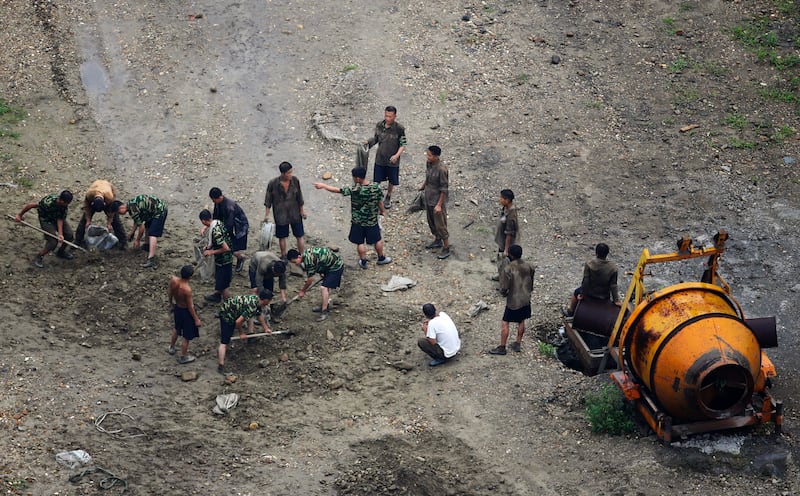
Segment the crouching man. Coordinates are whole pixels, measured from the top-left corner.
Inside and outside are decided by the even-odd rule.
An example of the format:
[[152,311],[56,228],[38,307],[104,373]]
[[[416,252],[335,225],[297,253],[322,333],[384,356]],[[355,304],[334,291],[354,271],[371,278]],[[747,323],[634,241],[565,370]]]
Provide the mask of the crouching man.
[[226,351],[235,330],[239,328],[241,340],[247,339],[247,335],[242,328],[243,324],[253,317],[257,317],[262,326],[264,332],[270,334],[271,330],[266,322],[262,308],[268,306],[273,296],[272,291],[264,289],[257,295],[250,295],[234,296],[227,299],[222,303],[219,310],[220,328],[220,342],[218,350],[218,372],[225,375],[224,366]]
[[421,326],[425,337],[418,340],[418,345],[422,351],[428,354],[433,359],[428,363],[432,367],[446,363],[446,361],[456,355],[460,349],[461,343],[456,326],[450,317],[445,312],[438,312],[433,304],[427,303],[421,308],[426,319]]

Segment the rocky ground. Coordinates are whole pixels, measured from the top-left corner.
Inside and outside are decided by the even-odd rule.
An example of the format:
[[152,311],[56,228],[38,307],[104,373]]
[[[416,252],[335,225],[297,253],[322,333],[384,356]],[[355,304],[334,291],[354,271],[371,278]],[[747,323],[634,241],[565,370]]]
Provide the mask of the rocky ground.
[[[574,0],[567,2],[365,2],[57,1],[0,3],[0,69],[4,77],[0,97],[28,115],[10,127],[19,137],[0,136],[0,210],[12,216],[26,203],[68,187],[79,196],[95,178],[110,178],[127,195],[152,192],[168,201],[170,212],[158,271],[142,270],[139,252],[81,254],[71,263],[48,256],[44,271],[28,263],[41,242],[38,233],[8,221],[0,233],[0,306],[3,318],[0,379],[8,392],[0,397],[0,474],[8,494],[111,494],[99,472],[69,482],[72,471],[55,463],[57,452],[84,448],[102,468],[127,482],[127,494],[176,494],[180,491],[237,494],[477,494],[630,495],[798,493],[796,455],[798,340],[796,328],[798,202],[796,68],[782,69],[759,58],[754,50],[769,40],[787,64],[794,57],[797,13],[789,2],[716,0],[688,2]],[[777,315],[780,347],[769,352],[779,372],[773,393],[786,404],[785,434],[777,439],[760,430],[742,433],[739,454],[705,453],[697,448],[660,445],[647,431],[619,437],[591,434],[583,398],[608,380],[568,370],[538,345],[558,340],[559,308],[580,278],[582,264],[598,241],[607,241],[623,271],[632,269],[642,249],[668,252],[685,232],[705,244],[720,227],[731,233],[721,270],[749,317]],[[318,324],[311,311],[317,292],[295,305],[275,328],[293,332],[234,347],[227,361],[237,380],[229,383],[215,372],[217,333],[215,306],[200,302],[201,337],[190,346],[198,361],[180,366],[165,352],[171,325],[165,302],[168,277],[192,258],[191,241],[213,185],[240,202],[252,220],[252,252],[266,183],[282,160],[292,161],[306,190],[310,244],[339,246],[348,266],[332,318]],[[348,183],[355,142],[366,138],[388,104],[395,105],[409,136],[395,208],[387,216],[384,233],[392,265],[360,271],[347,239],[348,202],[309,186],[328,171],[334,184]],[[491,281],[498,190],[512,187],[521,211],[525,256],[537,266],[533,316],[521,353],[498,358],[484,353],[497,343],[503,302]],[[423,216],[402,213],[421,181],[427,145],[441,145],[453,186],[449,209],[454,256],[442,262],[421,247],[429,240]],[[426,301],[453,315],[463,336],[464,349],[455,362],[431,370],[416,344]],[[222,418],[211,413],[217,394],[239,393],[239,405]],[[418,281],[409,291],[388,293],[379,290],[395,273]],[[698,277],[701,266],[683,263],[658,276],[677,280]],[[742,28],[763,17],[753,49]],[[470,318],[468,308],[483,299],[490,309]],[[246,292],[247,278],[235,277],[233,294]],[[210,291],[208,283],[194,282],[196,296]],[[303,279],[290,277],[291,292]]]

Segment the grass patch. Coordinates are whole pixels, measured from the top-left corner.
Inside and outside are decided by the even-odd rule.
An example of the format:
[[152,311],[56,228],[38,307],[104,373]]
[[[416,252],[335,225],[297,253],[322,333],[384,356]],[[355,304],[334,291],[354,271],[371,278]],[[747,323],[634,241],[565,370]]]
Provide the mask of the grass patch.
[[689,60],[685,58],[681,58],[674,61],[668,66],[668,70],[674,73],[681,72],[690,66],[691,64]]
[[539,352],[542,356],[549,357],[556,357],[556,350],[555,346],[549,343],[538,341],[538,348]]
[[674,95],[674,99],[673,99],[676,104],[680,104],[684,105],[691,104],[696,102],[700,99],[700,95],[698,91],[694,89],[690,88],[683,87],[675,88]]
[[344,66],[341,72],[347,72],[352,71],[358,69],[358,65],[354,64],[349,64]]
[[12,126],[25,119],[27,115],[25,111],[22,109],[9,104],[5,99],[0,98],[0,138],[4,137],[19,138],[19,133],[12,128]]
[[777,129],[772,137],[773,141],[778,143],[782,143],[796,135],[796,130],[790,126],[784,125]]
[[693,10],[697,7],[697,5],[691,2],[686,1],[679,3],[679,9],[678,7],[679,12],[687,12]]
[[800,103],[800,98],[795,92],[788,90],[784,90],[776,88],[769,88],[763,89],[760,93],[764,99],[787,103]]
[[439,100],[440,104],[445,104],[445,103],[447,99],[447,94],[443,89],[439,94]]
[[588,394],[586,398],[587,414],[592,428],[592,432],[619,435],[632,432],[635,426],[630,409],[626,407],[621,391],[612,384],[604,384],[597,392]]
[[[767,62],[779,70],[785,70],[800,67],[800,55],[779,49],[780,39],[776,30],[771,27],[769,17],[761,16],[736,25],[730,31],[733,39],[752,50],[759,60]],[[779,2],[778,7],[782,14],[797,18],[798,12],[797,7],[791,2],[784,3],[782,9]],[[794,43],[797,47],[800,40],[795,39]],[[797,22],[798,18],[791,21]]]
[[519,83],[523,83],[529,79],[531,75],[524,73],[520,73],[515,76],[515,80]]
[[730,141],[731,147],[735,149],[747,149],[751,150],[757,148],[757,142],[753,141],[744,140],[734,137]]
[[734,114],[730,114],[725,117],[725,124],[730,127],[736,129],[743,129],[747,124],[747,119],[741,114],[738,113]]

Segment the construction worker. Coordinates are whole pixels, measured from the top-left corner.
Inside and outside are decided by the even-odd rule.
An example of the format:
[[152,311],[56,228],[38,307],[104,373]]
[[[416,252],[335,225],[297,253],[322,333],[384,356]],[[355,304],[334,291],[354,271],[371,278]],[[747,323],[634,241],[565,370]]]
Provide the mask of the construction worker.
[[500,345],[490,350],[489,353],[493,355],[506,355],[507,351],[506,346],[509,335],[509,322],[517,323],[517,332],[516,339],[511,345],[511,349],[516,352],[521,352],[521,345],[525,329],[525,320],[531,317],[531,297],[535,267],[522,260],[522,248],[515,244],[509,247],[509,255],[510,263],[504,266],[503,271],[500,276],[500,282],[501,290],[506,297],[506,305],[501,322],[501,334]]
[[218,372],[225,375],[224,367],[226,351],[235,330],[240,329],[240,339],[247,339],[247,335],[242,329],[242,325],[251,318],[257,317],[265,333],[272,333],[264,317],[263,307],[268,306],[274,295],[271,291],[264,289],[257,295],[246,295],[230,297],[223,302],[219,309],[220,329],[220,342],[218,350]]
[[142,194],[134,197],[125,204],[119,204],[118,211],[121,216],[129,212],[135,224],[128,238],[129,241],[134,241],[134,249],[139,249],[142,238],[146,230],[148,242],[148,257],[146,262],[140,265],[144,268],[158,268],[158,261],[156,257],[157,241],[163,235],[163,231],[168,212],[165,202],[155,196]]
[[294,249],[290,249],[287,253],[288,261],[304,268],[308,277],[297,296],[302,299],[306,291],[312,285],[315,274],[320,274],[322,278],[321,288],[322,302],[320,306],[314,307],[312,311],[320,313],[319,322],[328,319],[329,311],[330,290],[340,287],[344,265],[341,257],[329,248],[308,248],[301,253]]
[[118,208],[121,204],[117,202],[117,191],[113,184],[106,180],[96,180],[91,184],[86,193],[83,203],[83,215],[77,227],[75,235],[76,243],[82,246],[87,228],[91,226],[93,216],[95,213],[104,212],[107,218],[107,228],[109,232],[113,232],[118,239],[117,247],[124,250],[126,247],[126,234],[118,213]]
[[21,222],[26,212],[33,208],[37,209],[41,229],[46,232],[45,237],[45,246],[35,257],[32,262],[37,268],[44,268],[43,257],[48,253],[53,250],[61,243],[61,247],[56,251],[56,256],[69,260],[73,259],[74,255],[67,249],[67,245],[61,242],[66,241],[70,242],[75,238],[66,218],[68,207],[73,199],[73,194],[67,189],[58,194],[51,194],[44,197],[38,202],[26,204],[15,217],[16,222]]

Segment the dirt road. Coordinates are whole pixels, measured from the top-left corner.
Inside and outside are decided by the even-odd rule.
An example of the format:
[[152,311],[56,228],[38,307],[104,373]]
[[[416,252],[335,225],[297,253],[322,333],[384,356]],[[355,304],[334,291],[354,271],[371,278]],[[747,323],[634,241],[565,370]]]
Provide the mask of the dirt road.
[[[794,76],[760,61],[731,36],[732,28],[755,16],[770,15],[787,47],[797,32],[791,17],[767,1],[643,2],[337,2],[136,2],[38,1],[0,4],[0,72],[7,76],[0,97],[28,112],[15,138],[0,137],[0,163],[3,213],[15,214],[23,204],[68,187],[79,196],[96,178],[110,178],[128,195],[150,192],[168,201],[170,212],[158,271],[140,270],[143,255],[133,250],[80,256],[71,263],[48,256],[44,271],[29,265],[40,236],[8,222],[0,232],[0,307],[3,318],[0,379],[8,392],[0,398],[0,474],[9,494],[109,494],[96,473],[70,484],[71,471],[55,463],[57,452],[84,448],[104,468],[127,482],[129,494],[458,494],[631,495],[797,493],[796,445],[798,349],[796,295],[799,214],[797,106],[763,96]],[[606,241],[622,270],[631,270],[643,248],[668,252],[685,232],[704,244],[721,227],[732,235],[721,269],[749,317],[778,316],[780,347],[769,352],[780,373],[773,393],[786,404],[786,437],[748,434],[740,454],[703,453],[693,448],[663,447],[647,433],[611,438],[590,433],[583,396],[604,382],[565,368],[536,344],[557,340],[560,308],[597,241]],[[198,361],[180,366],[165,352],[172,324],[165,295],[169,276],[192,258],[190,241],[212,185],[239,201],[252,221],[250,253],[263,212],[263,190],[282,160],[293,162],[307,199],[309,244],[339,246],[347,266],[331,319],[319,324],[311,310],[319,293],[297,302],[275,328],[294,332],[234,346],[227,360],[238,380],[229,384],[215,371],[218,328],[214,305],[200,304],[201,337],[190,345]],[[347,238],[349,202],[310,187],[327,171],[336,185],[349,183],[354,143],[367,138],[389,103],[410,134],[397,194],[385,226],[386,250],[395,263],[362,271]],[[504,302],[491,281],[499,190],[512,187],[521,213],[523,255],[537,266],[533,316],[521,353],[498,358],[485,353],[497,343]],[[423,179],[425,147],[441,145],[452,183],[449,211],[454,256],[442,262],[422,247],[430,240],[423,216],[402,213]],[[457,361],[431,369],[416,345],[426,301],[453,315],[465,343]],[[240,403],[224,418],[211,413],[217,394],[239,393]],[[697,278],[703,267],[687,264],[658,275],[664,281]],[[396,273],[418,283],[405,293],[379,290]],[[466,311],[480,299],[491,307],[474,318]],[[236,276],[232,293],[247,292],[247,277]],[[194,280],[197,300],[211,287]],[[182,372],[197,372],[195,381],[182,382]],[[289,292],[299,289],[302,279],[292,277]],[[73,205],[69,216],[74,227],[80,215]]]

